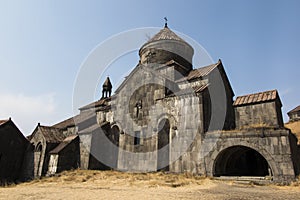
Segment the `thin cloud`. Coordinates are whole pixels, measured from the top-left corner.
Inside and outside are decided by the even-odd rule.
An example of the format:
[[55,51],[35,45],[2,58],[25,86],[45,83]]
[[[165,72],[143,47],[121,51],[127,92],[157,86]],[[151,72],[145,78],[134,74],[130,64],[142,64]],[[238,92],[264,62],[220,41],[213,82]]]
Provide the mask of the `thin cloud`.
[[13,120],[17,125],[22,132],[26,135],[30,134],[33,129],[36,125],[37,122],[44,122],[42,121],[48,122],[52,121],[53,116],[55,113],[56,107],[54,98],[56,94],[50,93],[52,94],[44,94],[33,96],[29,96],[22,94],[0,94],[0,119],[6,119],[12,117]]

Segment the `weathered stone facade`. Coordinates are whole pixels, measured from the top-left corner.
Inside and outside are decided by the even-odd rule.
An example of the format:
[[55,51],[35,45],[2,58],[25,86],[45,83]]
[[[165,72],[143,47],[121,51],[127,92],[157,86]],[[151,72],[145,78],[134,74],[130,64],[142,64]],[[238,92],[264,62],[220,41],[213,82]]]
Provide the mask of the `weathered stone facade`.
[[282,104],[277,91],[274,90],[248,95],[238,97],[234,103],[235,110],[236,126],[239,129],[247,128],[252,127],[274,127],[279,128],[284,126],[283,123],[282,114],[281,110]]
[[67,170],[76,169],[80,167],[80,163],[79,142],[79,136],[77,135],[71,135],[63,140],[56,148],[49,152],[50,156],[49,164],[48,169],[47,175],[51,175]]
[[[47,171],[51,174],[66,169],[72,168],[72,163],[66,162],[71,152],[66,153],[64,157],[60,155],[63,139],[74,134],[79,135],[79,146],[80,168],[105,170],[110,169],[143,172],[163,170],[176,173],[187,172],[210,176],[250,176],[265,177],[277,182],[288,182],[294,179],[300,168],[298,147],[296,137],[287,129],[283,127],[280,98],[276,90],[237,97],[233,102],[234,94],[221,60],[216,63],[204,67],[193,69],[192,59],[194,51],[191,46],[169,29],[166,25],[163,29],[145,44],[139,50],[140,60],[137,65],[111,97],[112,86],[108,77],[105,82],[101,99],[79,109],[81,114],[50,127],[47,133],[38,126],[32,136],[31,141],[35,147],[34,156],[34,176],[44,175]],[[59,171],[59,158],[61,163],[66,163]],[[78,152],[74,146],[71,151]],[[53,131],[59,133],[53,135]],[[59,151],[53,150],[58,147]]]
[[[247,170],[255,170],[254,172],[249,171],[251,176],[266,176],[268,175],[273,176],[273,180],[277,182],[287,182],[295,178],[295,167],[297,163],[291,159],[296,147],[295,140],[289,130],[281,129],[276,130],[272,129],[257,128],[257,129],[238,131],[234,131],[207,133],[207,139],[203,149],[207,148],[208,150],[204,150],[204,157],[207,171],[206,172],[208,176],[223,175],[232,175],[230,171],[230,167],[236,167],[244,162],[248,166]],[[253,152],[250,156],[250,160],[243,160],[244,153],[240,150],[244,148],[250,148]],[[253,162],[258,160],[251,160],[251,156],[256,159],[254,152],[258,152],[263,157],[260,162],[256,163],[257,166],[253,166]],[[240,176],[248,174],[243,174],[243,171],[233,171],[233,175]],[[230,159],[235,156],[238,156],[235,161]],[[211,149],[210,148],[211,143],[216,145]],[[262,167],[265,167],[265,172],[258,173],[263,170]],[[266,161],[267,165],[263,166],[263,161]],[[215,143],[215,139],[219,140],[215,144]],[[237,152],[233,150],[237,148]],[[239,149],[238,147],[244,147]]]
[[[124,171],[149,171],[166,170],[172,172],[188,172],[213,176],[258,176],[273,177],[273,181],[288,182],[294,178],[298,171],[296,138],[287,130],[283,128],[281,109],[281,103],[277,91],[268,92],[238,97],[233,103],[233,92],[221,61],[208,66],[192,70],[192,61],[193,51],[190,46],[167,27],[166,27],[141,47],[139,53],[141,60],[135,68],[115,92],[112,97],[105,98],[80,109],[82,113],[95,111],[98,123],[79,129],[80,139],[81,167],[85,169],[106,169],[104,166]],[[113,145],[106,144],[109,140]],[[95,159],[99,162],[95,166]]]

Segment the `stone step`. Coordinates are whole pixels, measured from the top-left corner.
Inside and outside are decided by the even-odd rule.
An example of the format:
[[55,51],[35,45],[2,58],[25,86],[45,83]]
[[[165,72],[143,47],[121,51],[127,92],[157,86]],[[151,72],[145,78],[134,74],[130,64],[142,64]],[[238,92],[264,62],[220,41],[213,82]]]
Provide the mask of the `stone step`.
[[225,180],[269,180],[272,178],[270,177],[266,177],[250,176],[219,176],[221,177],[216,177],[214,178]]
[[234,184],[251,185],[251,184],[262,185],[266,185],[272,182],[272,177],[260,177],[242,176],[221,176],[219,177],[214,177],[214,179],[218,180],[233,181]]

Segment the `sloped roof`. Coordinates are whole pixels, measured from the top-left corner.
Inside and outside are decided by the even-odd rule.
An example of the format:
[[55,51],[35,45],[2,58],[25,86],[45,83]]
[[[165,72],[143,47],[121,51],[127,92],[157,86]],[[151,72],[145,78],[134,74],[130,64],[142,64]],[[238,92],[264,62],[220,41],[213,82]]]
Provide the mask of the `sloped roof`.
[[277,99],[275,98],[279,98],[279,96],[277,90],[271,90],[269,91],[261,92],[257,93],[240,96],[237,97],[233,104],[234,106],[238,106],[250,104],[263,103],[261,102],[273,101]]
[[20,136],[20,139],[21,137],[23,141],[27,142],[29,141],[23,134],[16,125],[11,119],[12,118],[8,118],[10,119],[0,120],[0,127],[2,127],[3,125],[3,127],[7,125],[12,127],[16,130],[12,132],[8,132],[10,133],[8,134],[15,133]]
[[90,108],[94,108],[104,106],[106,106],[108,103],[109,102],[111,101],[111,97],[109,97],[107,98],[101,99],[87,105],[80,108],[78,109],[81,110],[85,110]]
[[187,43],[185,41],[172,31],[166,26],[162,29],[150,39],[147,43],[155,41],[164,40],[175,40]]
[[205,90],[209,85],[210,84],[204,84],[204,85],[192,87],[193,88],[182,89],[178,91],[167,96],[168,97],[179,96],[188,94],[192,94],[199,93]]
[[51,127],[62,129],[64,129],[68,127],[75,126],[75,123],[74,118],[78,117],[78,115],[74,116],[76,117],[71,117],[54,125]]
[[99,125],[100,124],[95,124],[86,128],[82,130],[77,134],[80,134],[90,133],[94,131],[95,131],[101,127],[102,127],[109,124],[109,122],[103,122],[103,123]]
[[[96,116],[96,111],[94,110],[88,111],[90,110],[83,110],[81,113],[73,117],[71,117],[52,126],[51,127],[63,130],[69,127],[75,126],[76,124],[81,123]],[[106,110],[110,108],[110,106],[104,106],[99,109],[101,110]]]
[[43,126],[39,125],[38,127],[38,131],[43,135],[46,141],[46,142],[51,143],[58,143],[64,140],[65,138],[65,137],[61,129],[56,128],[48,126]]
[[300,105],[290,111],[287,113],[290,114],[291,113],[300,111]]
[[57,154],[61,151],[75,139],[80,136],[76,135],[71,135],[67,137],[66,137],[59,145],[48,153],[52,154]]
[[204,77],[208,75],[217,67],[221,64],[220,59],[217,63],[213,64],[203,67],[191,70],[187,76],[180,79],[175,82],[187,81],[190,81],[194,79]]
[[96,116],[96,112],[93,110],[91,111],[82,111],[78,116],[77,114],[76,118],[74,118],[75,123],[78,123],[76,124],[80,123],[85,122],[85,121],[90,119]]
[[4,124],[10,120],[0,120],[0,125]]

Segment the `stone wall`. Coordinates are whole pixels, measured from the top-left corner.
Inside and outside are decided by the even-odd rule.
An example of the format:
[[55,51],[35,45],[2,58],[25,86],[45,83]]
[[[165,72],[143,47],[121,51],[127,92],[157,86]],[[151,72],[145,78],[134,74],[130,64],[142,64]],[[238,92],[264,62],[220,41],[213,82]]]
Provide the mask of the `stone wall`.
[[85,170],[89,169],[89,163],[90,153],[92,138],[92,134],[81,134],[79,135],[80,137],[79,145],[80,147],[80,168]]
[[231,147],[240,146],[248,147],[256,151],[264,157],[268,164],[271,170],[272,175],[275,182],[290,182],[295,178],[294,163],[292,159],[292,148],[290,142],[292,135],[288,130],[284,129],[275,130],[273,129],[254,129],[251,131],[239,131],[219,132],[207,133],[201,152],[201,158],[202,158],[199,162],[205,163],[204,168],[205,169],[199,170],[204,172],[207,176],[214,176],[216,166],[215,165],[217,159],[223,159],[219,157],[220,153]]
[[76,169],[80,166],[79,149],[79,137],[78,137],[75,139],[70,143],[61,151],[59,152],[58,156],[58,160],[56,174],[65,170]]
[[256,104],[252,104],[248,105],[235,107],[235,111],[236,123],[237,129],[241,129],[249,127],[260,127],[264,126],[269,127],[283,127],[283,123],[281,111],[281,108],[278,108],[276,101],[271,101],[273,102],[268,102]]
[[[44,165],[44,161],[46,152],[46,148],[47,146],[46,141],[43,135],[39,133],[36,133],[31,139],[30,141],[32,144],[34,148],[34,177],[38,177],[42,176],[42,170]],[[38,131],[38,129],[34,130],[37,131]]]

